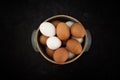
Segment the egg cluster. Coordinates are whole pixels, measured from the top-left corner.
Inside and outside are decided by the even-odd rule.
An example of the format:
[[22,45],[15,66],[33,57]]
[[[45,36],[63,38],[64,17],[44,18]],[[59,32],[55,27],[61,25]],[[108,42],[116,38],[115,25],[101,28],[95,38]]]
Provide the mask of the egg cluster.
[[40,24],[39,29],[41,33],[40,37],[39,38],[40,43],[45,46],[46,49],[45,49],[48,56],[52,58],[55,62],[59,63],[63,63],[69,59],[71,59],[75,56],[80,54],[82,50],[83,49],[81,44],[83,41],[83,37],[85,36],[86,32],[82,24],[71,21],[64,22],[57,20],[55,20],[51,22],[44,22]]

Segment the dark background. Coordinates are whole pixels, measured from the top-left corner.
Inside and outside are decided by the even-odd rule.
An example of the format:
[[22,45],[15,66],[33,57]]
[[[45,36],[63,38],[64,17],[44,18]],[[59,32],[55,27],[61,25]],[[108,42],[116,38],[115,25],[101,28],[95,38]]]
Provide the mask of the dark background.
[[[21,80],[28,79],[51,79],[49,80],[67,79],[72,78],[76,80],[77,79],[85,78],[94,79],[115,79],[117,76],[119,60],[117,55],[115,54],[117,53],[115,49],[117,49],[116,45],[118,44],[117,39],[118,34],[117,29],[119,25],[118,15],[117,10],[117,5],[112,1],[102,1],[80,0],[31,0],[27,0],[21,1],[23,0],[19,1],[4,1],[0,3],[0,20],[1,18],[0,24],[1,22],[0,32],[2,32],[1,37],[1,43],[2,49],[1,47],[2,67],[2,74],[5,76],[4,79],[23,79]],[[72,63],[65,65],[57,65],[50,63],[43,58],[40,54],[34,51],[31,44],[31,35],[33,30],[37,29],[41,22],[42,22],[46,19],[57,14],[69,15],[77,19],[82,22],[86,29],[89,29],[92,35],[92,44],[90,50],[82,55],[79,59]]]

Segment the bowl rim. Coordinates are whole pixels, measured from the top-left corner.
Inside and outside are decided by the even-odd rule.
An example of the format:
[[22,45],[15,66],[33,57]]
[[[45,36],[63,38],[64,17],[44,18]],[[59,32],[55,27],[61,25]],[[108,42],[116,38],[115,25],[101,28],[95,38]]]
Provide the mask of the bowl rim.
[[[67,61],[63,63],[58,63],[53,60],[49,58],[45,55],[43,49],[42,51],[41,45],[39,45],[38,41],[37,37],[38,39],[39,28],[38,26],[38,29],[36,31],[36,46],[41,55],[47,60],[52,63],[57,64],[67,64],[73,62],[79,58],[84,52],[87,46],[87,42],[86,37],[87,39],[87,33],[85,36],[85,42],[82,50],[80,54],[79,54],[74,58]],[[65,15],[56,15],[51,17],[50,17],[43,21],[44,22],[46,22],[52,20],[52,19],[61,17],[65,18],[70,19],[75,22],[77,22],[83,25],[83,26],[86,32],[86,30],[84,26],[80,21],[75,18],[71,16]]]

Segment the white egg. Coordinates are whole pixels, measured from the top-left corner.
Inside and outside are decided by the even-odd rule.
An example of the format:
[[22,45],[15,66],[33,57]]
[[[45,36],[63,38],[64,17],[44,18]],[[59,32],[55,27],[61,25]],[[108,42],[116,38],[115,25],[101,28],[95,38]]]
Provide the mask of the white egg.
[[76,54],[74,54],[70,52],[68,54],[68,58],[71,59],[76,56],[74,55]]
[[67,21],[65,24],[70,27],[73,26],[71,25],[75,23],[72,21]]
[[54,37],[49,37],[46,42],[47,42],[48,49],[49,48],[51,49],[54,50],[60,47],[62,43],[60,39],[58,37],[52,36]]
[[81,44],[83,42],[83,38],[79,38],[73,37],[72,38],[80,42]]
[[52,23],[48,22],[44,22],[40,24],[39,28],[41,33],[46,36],[54,36],[55,34],[55,27]]

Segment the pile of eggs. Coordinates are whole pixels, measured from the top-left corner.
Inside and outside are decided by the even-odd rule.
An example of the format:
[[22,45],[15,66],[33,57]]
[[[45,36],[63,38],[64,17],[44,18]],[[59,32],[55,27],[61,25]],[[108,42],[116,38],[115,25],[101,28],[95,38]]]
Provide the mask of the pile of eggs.
[[39,29],[41,34],[39,38],[40,43],[44,46],[45,46],[45,50],[47,55],[48,56],[53,59],[56,63],[63,63],[70,59],[71,59],[77,55],[81,54],[83,47],[82,48],[82,43],[84,39],[83,39],[86,34],[86,32],[82,24],[71,21],[64,22],[57,20],[55,20],[51,22],[44,22],[40,24]]

